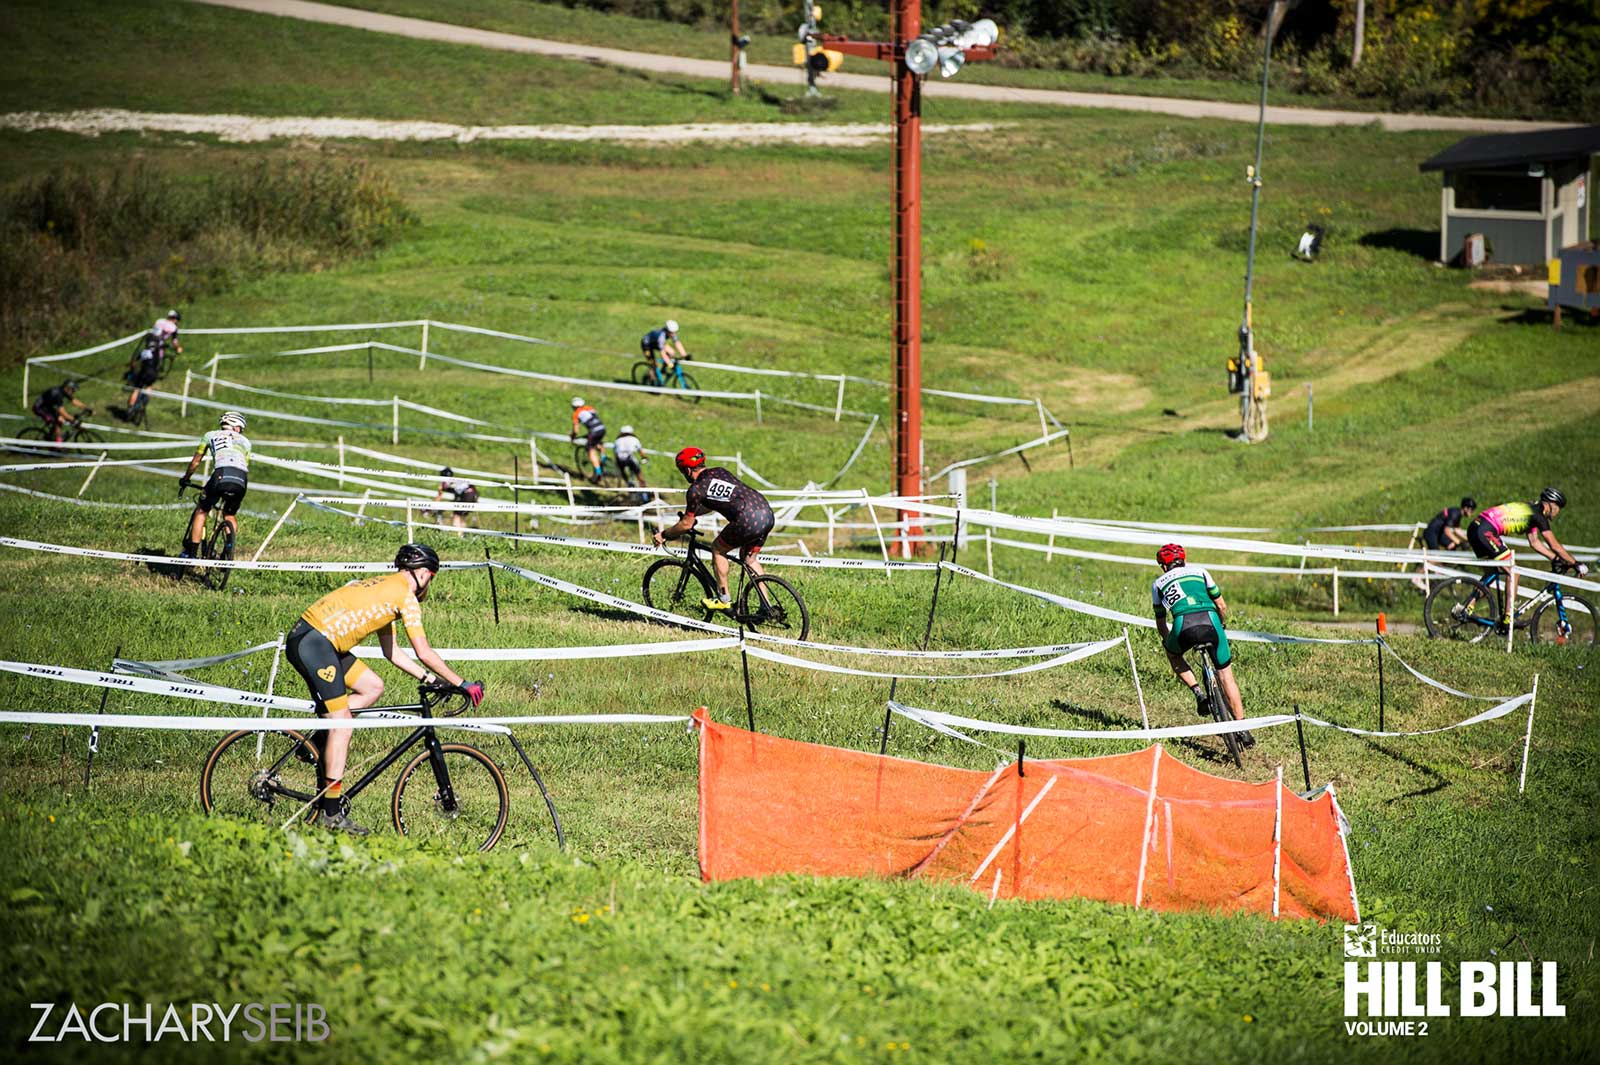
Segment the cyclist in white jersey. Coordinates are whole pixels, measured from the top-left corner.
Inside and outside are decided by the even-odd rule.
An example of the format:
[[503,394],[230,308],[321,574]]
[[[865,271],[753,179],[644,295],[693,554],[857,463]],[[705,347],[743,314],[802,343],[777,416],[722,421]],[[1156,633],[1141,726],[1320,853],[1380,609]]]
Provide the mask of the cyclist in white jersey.
[[243,415],[230,411],[221,416],[218,429],[205,435],[179,481],[180,490],[188,487],[203,458],[210,456],[212,470],[192,515],[187,537],[182,546],[182,557],[194,558],[210,512],[220,504],[231,537],[237,536],[237,513],[248,489],[248,468],[252,453],[251,443],[243,434],[246,422]]
[[646,461],[642,444],[631,425],[623,425],[613,448],[619,472],[630,487],[636,483],[640,487],[648,487],[642,476],[642,463]]

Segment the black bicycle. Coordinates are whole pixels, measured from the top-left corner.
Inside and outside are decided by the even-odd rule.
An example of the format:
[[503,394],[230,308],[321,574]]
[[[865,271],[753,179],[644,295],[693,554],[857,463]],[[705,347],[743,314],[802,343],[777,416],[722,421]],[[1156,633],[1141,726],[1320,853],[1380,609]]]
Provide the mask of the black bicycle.
[[[97,443],[103,439],[98,432],[86,426],[85,419],[94,411],[90,408],[84,410],[76,417],[65,421],[61,427],[61,442],[78,442]],[[44,424],[26,426],[16,433],[17,439],[30,440],[38,440],[50,443],[56,442],[52,431]]]
[[[200,558],[204,560],[233,561],[235,545],[235,534],[226,517],[218,513],[209,533],[202,532],[202,538],[199,544]],[[216,567],[194,567],[196,575],[208,588],[219,591],[224,589],[233,570],[228,566]],[[185,490],[194,490],[198,497],[203,495],[203,487],[191,484],[179,488],[180,499]],[[185,536],[187,536],[188,523],[192,517],[185,519]]]
[[[466,696],[451,685],[421,685],[419,702],[357,711],[354,715],[417,715],[423,721],[343,793],[349,803],[419,743],[423,747],[401,770],[390,797],[390,817],[399,834],[435,842],[448,849],[487,851],[496,845],[506,828],[511,796],[502,770],[485,752],[464,743],[441,742],[431,724],[435,709],[453,699],[455,704],[436,716],[454,717],[466,708]],[[206,813],[278,824],[302,816],[308,825],[318,818],[317,800],[325,786],[321,776],[322,748],[318,740],[296,731],[241,730],[225,736],[208,755],[200,779],[200,800]],[[540,777],[512,737],[549,811],[558,845],[564,846],[564,837],[553,802]]]
[[[1492,571],[1481,579],[1463,575],[1436,583],[1427,597],[1424,618],[1431,637],[1478,643],[1493,634],[1507,636],[1501,571]],[[1600,636],[1600,616],[1590,599],[1551,582],[1525,603],[1512,609],[1510,625],[1526,630],[1529,643],[1547,640],[1556,644],[1578,647],[1592,653]],[[1551,566],[1556,573],[1566,572],[1566,564],[1556,563]]]
[[[1201,644],[1198,649],[1202,652],[1202,682],[1208,706],[1213,717],[1218,723],[1234,723],[1233,718],[1220,684],[1214,656],[1216,644]],[[1238,768],[1242,768],[1241,745],[1240,734],[1235,731],[1220,734],[1228,755]]]
[[653,562],[644,573],[643,584],[644,602],[653,608],[735,624],[804,641],[809,636],[809,617],[807,608],[799,592],[781,577],[768,573],[756,575],[749,570],[741,551],[730,558],[740,569],[740,590],[731,610],[712,610],[705,607],[703,600],[715,598],[717,585],[714,575],[702,559],[696,530],[691,529],[685,534],[686,552],[684,558],[672,557]]

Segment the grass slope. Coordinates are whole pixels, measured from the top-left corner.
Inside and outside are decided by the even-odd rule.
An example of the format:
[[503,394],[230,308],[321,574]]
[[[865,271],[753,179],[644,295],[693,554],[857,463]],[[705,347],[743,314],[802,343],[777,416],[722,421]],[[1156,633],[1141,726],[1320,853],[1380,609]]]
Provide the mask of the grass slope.
[[[0,895],[9,905],[4,1026],[20,1031],[30,1001],[315,1000],[328,1006],[340,1056],[588,1060],[1175,1059],[1574,1060],[1595,1044],[1596,684],[1555,647],[1500,654],[1397,637],[1398,649],[1427,673],[1476,692],[1517,692],[1542,675],[1529,793],[1515,795],[1522,736],[1516,720],[1422,739],[1372,742],[1313,732],[1312,776],[1340,785],[1365,912],[1394,929],[1446,933],[1446,961],[1530,955],[1560,961],[1566,1022],[1440,1022],[1426,1041],[1353,1041],[1341,1029],[1338,929],[1204,915],[1160,916],[1083,902],[1013,905],[925,885],[781,880],[705,887],[694,882],[695,750],[677,729],[539,731],[529,748],[559,802],[573,850],[558,856],[521,778],[509,835],[493,855],[458,861],[384,834],[360,846],[199,818],[193,793],[208,736],[108,734],[91,788],[81,786],[82,737],[51,728],[0,732]],[[1282,401],[1269,445],[1233,446],[1220,369],[1237,320],[1248,134],[1230,126],[1083,113],[991,138],[929,143],[925,256],[928,384],[1041,396],[1075,431],[1075,465],[1062,449],[990,466],[1003,509],[1153,520],[1287,525],[1418,518],[1460,492],[1509,499],[1556,480],[1575,497],[1557,530],[1579,544],[1600,541],[1600,510],[1583,490],[1598,459],[1594,329],[1551,330],[1524,299],[1476,293],[1423,259],[1437,189],[1414,166],[1444,139],[1360,130],[1273,133],[1256,319]],[[186,325],[369,321],[425,315],[531,333],[574,346],[547,350],[434,333],[434,350],[575,376],[621,376],[627,352],[644,328],[672,314],[703,358],[879,377],[887,375],[887,150],[704,148],[656,151],[584,145],[325,147],[364,156],[397,181],[424,220],[414,235],[371,260],[308,276],[266,275],[184,310]],[[272,637],[336,577],[240,573],[220,597],[125,566],[6,552],[0,559],[0,657],[102,668],[116,649],[144,659],[225,652]],[[743,711],[738,663],[728,659],[485,665],[495,713]],[[287,392],[415,399],[517,428],[560,430],[570,388],[381,361],[368,383],[364,357],[232,363],[237,380]],[[632,420],[651,447],[732,450],[785,485],[831,474],[856,442],[852,425],[771,410],[758,428],[744,406],[601,396],[608,421]],[[496,628],[482,574],[448,574],[427,605],[435,646],[549,646],[664,639],[668,632],[508,579]],[[1057,672],[1009,680],[901,683],[900,697],[921,705],[1046,726],[1136,722],[1125,661],[1109,654]],[[1248,649],[1238,655],[1247,705],[1369,726],[1377,718],[1370,648]],[[779,735],[861,749],[877,743],[885,683],[752,666],[758,724]],[[818,640],[907,648],[922,639],[927,578],[802,573]],[[157,7],[220,20],[193,64],[218,71],[214,86],[156,81],[178,110],[204,110],[261,71],[258,113],[294,113],[296,68],[258,21],[198,7]],[[138,151],[151,165],[199,175],[286,150],[149,138],[0,134],[0,182],[64,161],[103,169]],[[933,647],[1023,645],[1109,635],[1114,627],[963,580],[942,591]],[[0,531],[123,550],[175,543],[179,512],[79,510],[5,493]],[[1142,614],[1149,571],[995,551],[996,575]],[[379,558],[391,552],[399,531],[297,510],[269,558]],[[390,114],[423,114],[431,100],[513,100],[519,74],[446,65],[382,83]],[[1292,629],[1329,605],[1327,582],[1225,576],[1241,626]],[[1029,419],[939,402],[929,406],[930,465],[1032,436]],[[494,544],[495,554],[615,594],[634,595],[642,564],[621,556]],[[552,110],[714,116],[715,102],[660,103],[671,91],[574,80],[546,93]],[[344,430],[348,442],[510,472],[510,447],[409,436],[394,450],[384,429]],[[1390,672],[1390,727],[1435,728],[1473,708]],[[1193,720],[1150,637],[1135,636],[1152,722]],[[892,752],[985,769],[994,754],[897,726]],[[345,35],[301,26],[296,42],[376,101]],[[1344,584],[1344,610],[1416,619],[1417,599],[1404,586]],[[89,709],[98,696],[5,676],[0,706]],[[169,480],[104,470],[85,497],[146,503],[171,500]],[[1242,774],[1253,781],[1299,768],[1292,734],[1265,735]],[[54,106],[81,83],[18,61],[7,87]],[[1310,268],[1282,256],[1307,216],[1332,222],[1328,257]],[[314,439],[330,458],[337,429],[252,418],[253,437]],[[255,491],[243,532],[249,550],[287,498]],[[887,488],[888,448],[880,433],[849,482]],[[79,11],[114,40],[140,21],[104,4]],[[261,688],[261,658],[211,671],[206,679]],[[197,434],[209,420],[156,405],[152,428]],[[81,476],[63,470],[8,480],[72,496]],[[233,401],[319,417],[325,405],[218,392]],[[1214,743],[1170,747],[1184,760],[1225,774]],[[102,409],[115,392],[111,357],[85,394]],[[1314,433],[1297,424],[1301,382],[1319,398]],[[113,711],[171,710],[151,697],[118,694]],[[479,558],[480,542],[439,537],[448,558]],[[848,403],[886,414],[887,396],[851,388]],[[1069,757],[1104,749],[1061,741],[1029,754]],[[57,44],[31,30],[24,56],[55,55]],[[372,63],[409,58],[408,44],[386,41]],[[284,343],[240,337],[227,350],[266,352]],[[357,814],[378,827],[384,801],[364,798]],[[191,337],[190,366],[222,345]],[[0,384],[18,397],[20,350]],[[308,483],[261,469],[256,482]]]

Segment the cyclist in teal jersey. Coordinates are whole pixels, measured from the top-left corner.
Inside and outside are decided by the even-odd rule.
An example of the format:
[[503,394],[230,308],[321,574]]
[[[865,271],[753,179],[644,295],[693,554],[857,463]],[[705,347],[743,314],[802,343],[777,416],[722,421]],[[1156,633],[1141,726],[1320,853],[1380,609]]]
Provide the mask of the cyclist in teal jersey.
[[[1168,544],[1158,549],[1157,560],[1164,573],[1152,584],[1152,602],[1156,626],[1174,672],[1196,697],[1197,711],[1202,718],[1211,714],[1204,691],[1183,657],[1186,650],[1207,644],[1213,645],[1218,677],[1234,720],[1244,720],[1242,700],[1231,666],[1231,651],[1225,632],[1226,603],[1214,581],[1204,568],[1187,566],[1185,549],[1179,544]],[[1238,735],[1243,746],[1253,746],[1255,742],[1249,731]]]
[[[1587,566],[1578,562],[1553,534],[1550,524],[1567,503],[1564,493],[1554,487],[1546,487],[1535,502],[1512,502],[1485,509],[1469,525],[1467,539],[1477,558],[1511,562],[1514,553],[1501,537],[1508,535],[1525,535],[1529,544],[1537,553],[1550,560],[1557,571],[1571,567],[1580,577],[1588,574]],[[1508,569],[1507,604],[1513,608],[1516,601],[1518,574]]]

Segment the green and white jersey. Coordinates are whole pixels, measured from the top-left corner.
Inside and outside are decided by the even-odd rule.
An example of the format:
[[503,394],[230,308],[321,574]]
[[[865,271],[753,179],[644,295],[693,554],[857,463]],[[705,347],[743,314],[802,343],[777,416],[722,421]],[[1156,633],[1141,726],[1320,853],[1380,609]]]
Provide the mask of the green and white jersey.
[[207,433],[196,452],[197,457],[209,451],[214,471],[225,469],[234,469],[247,473],[252,453],[250,441],[241,433],[219,429]]
[[1162,574],[1152,585],[1152,605],[1158,617],[1170,612],[1175,617],[1197,612],[1215,610],[1214,601],[1221,596],[1220,590],[1204,568],[1185,564],[1173,568]]

